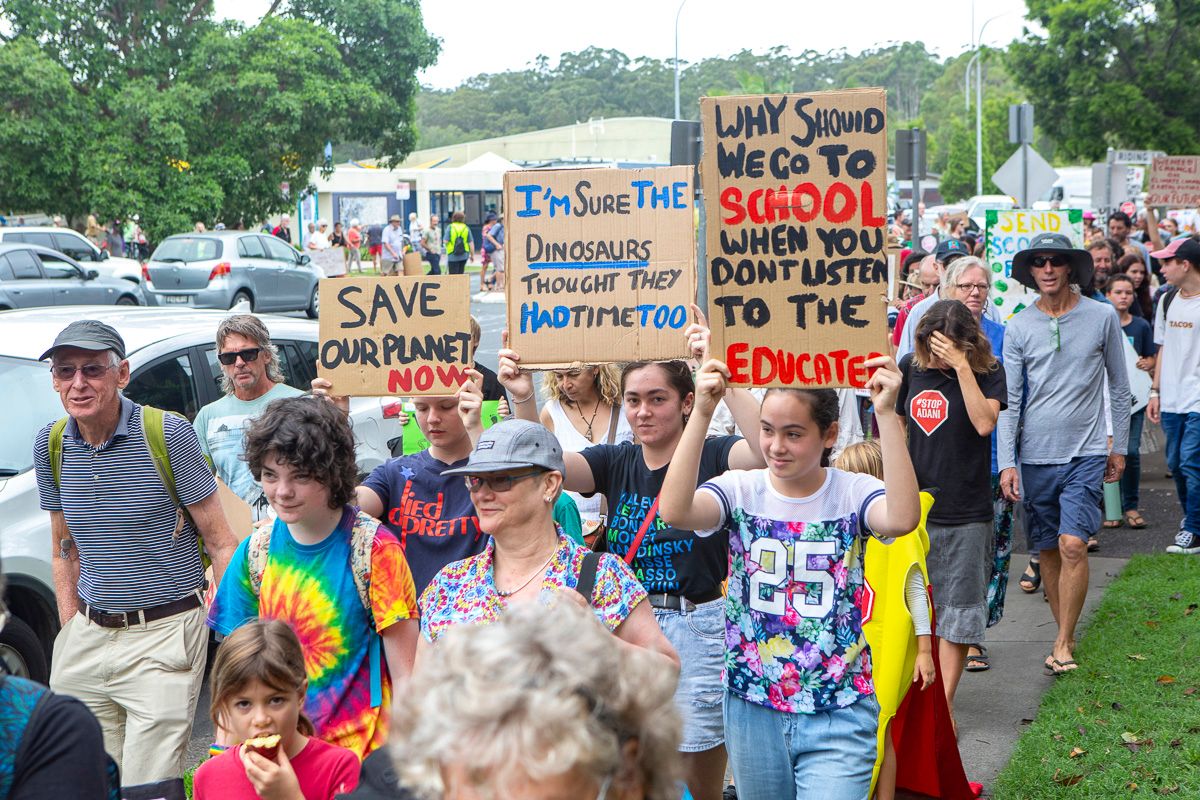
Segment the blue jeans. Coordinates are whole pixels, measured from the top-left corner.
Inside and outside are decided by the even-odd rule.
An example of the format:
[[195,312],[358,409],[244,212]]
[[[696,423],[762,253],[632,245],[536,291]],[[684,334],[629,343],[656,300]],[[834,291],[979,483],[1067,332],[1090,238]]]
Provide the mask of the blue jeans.
[[879,704],[873,695],[862,698],[849,707],[811,714],[782,712],[752,703],[726,691],[724,710],[726,742],[739,800],[775,800],[819,798],[823,800],[865,800],[869,792],[877,748]]
[[1161,424],[1167,439],[1166,458],[1168,469],[1172,472],[1177,489],[1178,497],[1184,513],[1184,529],[1200,536],[1200,413],[1183,414],[1163,412]]
[[1136,510],[1139,505],[1140,469],[1140,442],[1143,430],[1145,418],[1145,408],[1131,415],[1130,422],[1128,453],[1125,460],[1125,468],[1120,483],[1122,499],[1122,510],[1126,512]]

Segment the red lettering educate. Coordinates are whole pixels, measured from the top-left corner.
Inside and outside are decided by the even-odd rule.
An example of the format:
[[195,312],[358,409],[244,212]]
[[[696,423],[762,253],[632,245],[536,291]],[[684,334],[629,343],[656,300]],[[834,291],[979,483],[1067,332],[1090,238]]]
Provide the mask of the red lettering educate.
[[730,383],[736,385],[766,386],[772,384],[779,384],[820,387],[835,384],[864,388],[870,372],[864,365],[866,361],[882,355],[878,352],[852,356],[848,350],[843,349],[820,353],[795,353],[779,349],[738,342],[727,345],[725,362],[731,373]]

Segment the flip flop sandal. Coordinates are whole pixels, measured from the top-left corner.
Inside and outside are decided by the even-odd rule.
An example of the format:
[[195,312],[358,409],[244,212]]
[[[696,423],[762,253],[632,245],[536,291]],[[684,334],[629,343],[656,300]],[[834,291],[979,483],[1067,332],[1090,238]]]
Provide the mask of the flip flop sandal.
[[1139,511],[1133,510],[1125,512],[1124,517],[1125,524],[1132,529],[1143,529],[1147,527],[1147,523]]
[[1093,536],[1094,537],[1089,537],[1087,544],[1087,552],[1097,552],[1100,548],[1100,544],[1097,538]]
[[972,672],[980,672],[990,670],[990,661],[985,647],[981,645],[970,645],[981,652],[977,655],[968,655],[964,667],[965,671]]
[[1041,585],[1041,581],[1040,562],[1034,562],[1030,561],[1019,581],[1020,590],[1028,594],[1032,594],[1038,591]]
[[1051,658],[1051,662],[1049,668],[1052,675],[1059,677],[1077,670],[1078,666],[1077,661],[1070,659],[1065,661],[1061,661]]
[[1108,529],[1114,529],[1122,527],[1124,524],[1124,520],[1105,520],[1103,523],[1103,528]]

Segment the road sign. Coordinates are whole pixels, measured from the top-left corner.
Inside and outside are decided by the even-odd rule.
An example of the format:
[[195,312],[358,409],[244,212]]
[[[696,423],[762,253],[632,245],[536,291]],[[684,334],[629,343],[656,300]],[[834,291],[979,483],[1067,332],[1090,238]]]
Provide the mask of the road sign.
[[1042,195],[1052,187],[1059,176],[1050,164],[1029,144],[1023,144],[991,177],[992,181],[1003,192],[1017,199],[1021,208],[1029,208],[1034,200]]
[[921,129],[898,129],[896,133],[895,162],[895,180],[910,180],[914,178],[923,179],[927,177],[927,166],[926,155],[927,133]]
[[1013,104],[1009,106],[1009,142],[1027,144],[1033,142],[1034,130],[1034,107],[1026,102],[1021,104]]
[[[1135,199],[1140,195],[1145,174],[1144,168],[1119,164],[1110,164],[1101,162],[1092,164],[1092,185],[1091,207],[1097,210],[1106,211],[1119,209],[1122,203],[1128,200]],[[1108,189],[1108,197],[1105,196],[1106,185]],[[1110,176],[1108,171],[1110,167],[1112,171]]]
[[1114,155],[1113,164],[1125,164],[1148,165],[1152,163],[1154,158],[1167,155],[1164,151],[1148,150],[1115,150]]

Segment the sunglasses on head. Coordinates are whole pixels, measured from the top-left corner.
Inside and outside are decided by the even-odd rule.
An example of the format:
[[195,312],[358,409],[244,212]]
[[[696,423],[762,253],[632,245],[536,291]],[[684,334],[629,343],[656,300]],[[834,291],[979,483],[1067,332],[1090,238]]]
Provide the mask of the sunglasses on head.
[[1056,267],[1068,266],[1070,263],[1070,256],[1063,254],[1046,255],[1041,254],[1031,257],[1030,262],[1031,266],[1035,268],[1039,268],[1047,264]]
[[257,360],[262,348],[248,348],[244,350],[223,352],[217,355],[218,361],[223,365],[229,366],[234,365],[240,356],[245,363],[249,363]]

